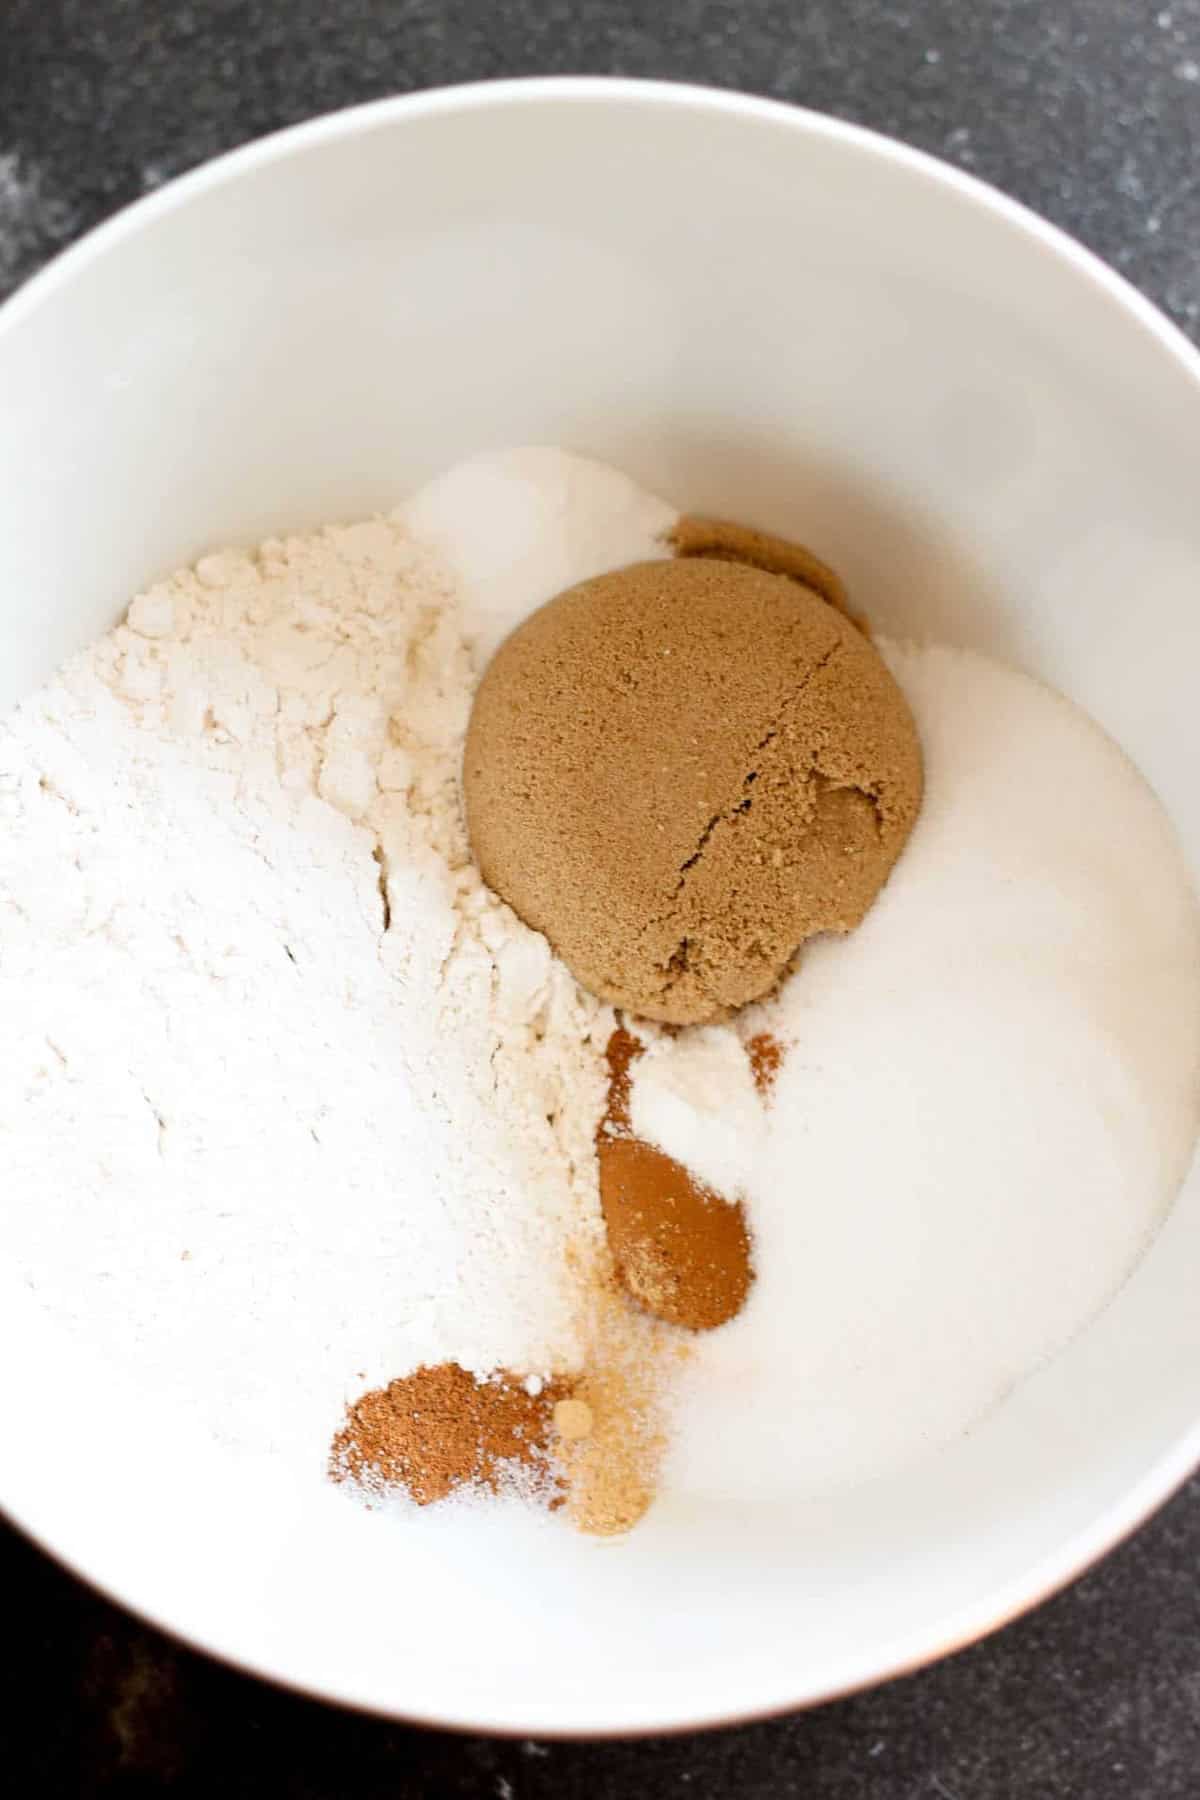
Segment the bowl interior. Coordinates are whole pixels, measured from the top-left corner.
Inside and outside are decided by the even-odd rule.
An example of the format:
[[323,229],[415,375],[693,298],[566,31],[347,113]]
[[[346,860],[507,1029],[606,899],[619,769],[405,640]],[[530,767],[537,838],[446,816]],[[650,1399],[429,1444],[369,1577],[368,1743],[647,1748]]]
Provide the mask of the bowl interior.
[[[0,705],[16,698],[116,618],[139,584],[216,544],[385,507],[456,457],[493,445],[553,441],[611,460],[678,503],[802,535],[839,569],[879,628],[977,646],[1040,674],[1090,710],[1129,751],[1169,806],[1195,872],[1200,865],[1194,686],[1200,655],[1197,367],[1181,338],[1080,251],[966,179],[847,127],[737,97],[617,82],[508,84],[386,103],[285,134],[159,193],[84,244],[16,298],[0,327]],[[978,1633],[1074,1571],[1165,1494],[1200,1452],[1200,1317],[1190,1271],[1200,1264],[1200,1184],[1194,1174],[1159,1240],[1104,1316],[966,1439],[834,1502],[734,1514],[661,1504],[627,1541],[590,1543],[503,1509],[466,1532],[430,1516],[418,1530],[217,1452],[184,1418],[147,1420],[136,1385],[92,1366],[35,1309],[0,1262],[0,1354],[37,1383],[5,1385],[0,1501],[46,1544],[127,1603],[231,1659],[339,1699],[441,1721],[536,1732],[669,1727],[791,1705],[884,1675]]]

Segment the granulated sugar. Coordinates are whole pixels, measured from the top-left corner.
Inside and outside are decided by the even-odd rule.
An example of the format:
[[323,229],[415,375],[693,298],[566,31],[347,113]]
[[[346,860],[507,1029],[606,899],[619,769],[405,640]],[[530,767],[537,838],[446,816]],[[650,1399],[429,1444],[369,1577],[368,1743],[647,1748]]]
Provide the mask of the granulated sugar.
[[663,1492],[744,1500],[829,1490],[871,1476],[959,1433],[1084,1325],[1122,1283],[1171,1203],[1191,1153],[1200,1105],[1200,942],[1195,901],[1166,815],[1132,766],[1089,719],[1037,683],[964,651],[888,650],[918,723],[926,758],[926,801],[910,842],[881,897],[853,936],[812,944],[776,1002],[737,1022],[743,1037],[767,1026],[786,1050],[759,1128],[743,1130],[741,1166],[708,1115],[718,1055],[688,1039],[660,1040],[635,1068],[632,1113],[637,1129],[706,1180],[746,1195],[758,1276],[743,1314],[698,1345],[686,1370]]
[[426,485],[399,510],[398,517],[417,538],[434,547],[452,573],[463,599],[463,629],[480,672],[502,640],[520,620],[564,590],[584,580],[631,564],[671,556],[666,536],[679,520],[677,511],[614,468],[549,447],[536,446],[488,453],[466,460]]

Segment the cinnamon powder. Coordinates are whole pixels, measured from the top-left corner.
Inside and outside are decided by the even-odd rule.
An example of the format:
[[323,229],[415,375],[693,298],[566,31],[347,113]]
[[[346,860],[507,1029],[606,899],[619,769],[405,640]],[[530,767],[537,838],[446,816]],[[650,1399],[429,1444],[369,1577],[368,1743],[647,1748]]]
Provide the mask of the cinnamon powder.
[[506,1486],[535,1486],[553,1502],[561,1500],[561,1480],[552,1458],[555,1407],[571,1398],[571,1382],[556,1379],[537,1384],[536,1394],[518,1377],[502,1372],[481,1381],[454,1362],[425,1367],[364,1395],[348,1409],[345,1422],[333,1443],[330,1470],[334,1480],[351,1480],[371,1491],[401,1486],[420,1506],[444,1499],[459,1488],[473,1487],[495,1492]]
[[760,1096],[766,1100],[770,1093],[783,1062],[784,1048],[770,1032],[762,1031],[748,1039],[745,1046],[750,1063],[755,1086]]
[[618,1027],[608,1041],[609,1101],[597,1135],[600,1196],[610,1248],[618,1275],[628,1294],[657,1319],[694,1331],[710,1330],[734,1317],[744,1303],[753,1278],[749,1237],[742,1203],[727,1200],[693,1178],[684,1166],[654,1146],[630,1136],[629,1108],[632,1064],[643,1047],[624,1027]]
[[643,1052],[642,1042],[619,1023],[610,1035],[606,1048],[608,1079],[606,1107],[597,1132],[598,1148],[607,1138],[620,1133],[629,1133],[631,1129],[630,1111],[632,1079],[632,1065]]

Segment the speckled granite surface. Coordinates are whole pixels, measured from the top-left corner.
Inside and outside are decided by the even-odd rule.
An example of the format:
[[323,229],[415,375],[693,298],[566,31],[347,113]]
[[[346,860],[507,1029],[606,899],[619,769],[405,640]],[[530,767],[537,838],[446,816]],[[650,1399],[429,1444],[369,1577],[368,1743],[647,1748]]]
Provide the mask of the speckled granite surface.
[[[1093,246],[1200,338],[1200,0],[674,0],[191,0],[0,0],[0,293],[108,212],[194,163],[270,128],[366,97],[445,82],[520,73],[601,72],[679,77],[770,93],[878,127],[943,155],[1022,198]],[[1149,1527],[1077,1586],[996,1638],[928,1672],[809,1715],[719,1735],[626,1745],[561,1746],[446,1737],[341,1714],[272,1690],[175,1647],[82,1588],[0,1525],[0,1568],[14,1661],[0,1700],[0,1768],[13,1796],[148,1794],[363,1797],[488,1796],[500,1800],[646,1800],[675,1795],[854,1800],[1200,1800],[1200,1482],[1194,1482]]]

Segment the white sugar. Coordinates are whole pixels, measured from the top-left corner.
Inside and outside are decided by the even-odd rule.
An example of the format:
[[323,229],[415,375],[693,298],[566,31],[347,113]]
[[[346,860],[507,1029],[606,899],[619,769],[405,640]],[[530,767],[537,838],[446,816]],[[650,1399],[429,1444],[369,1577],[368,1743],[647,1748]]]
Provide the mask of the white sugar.
[[[760,1139],[748,1132],[740,1171],[756,1243],[757,1282],[742,1317],[700,1344],[687,1373],[666,1489],[689,1495],[743,1499],[826,1491],[874,1475],[958,1434],[1091,1318],[1123,1281],[1170,1205],[1191,1154],[1200,1103],[1200,945],[1196,905],[1166,816],[1134,768],[1090,720],[1036,683],[969,653],[936,648],[887,652],[916,715],[927,758],[927,796],[915,833],[883,895],[857,934],[812,945],[776,1003],[740,1029],[766,1024],[789,1046]],[[634,1077],[637,1127],[710,1180],[735,1173],[704,1115],[703,1084],[664,1077],[664,1044]]]
[[482,454],[459,464],[414,494],[397,515],[414,535],[434,547],[452,571],[459,589],[464,631],[480,670],[505,636],[523,618],[563,590],[589,578],[629,564],[668,556],[664,535],[677,521],[679,512],[609,466],[550,447],[530,447]]

